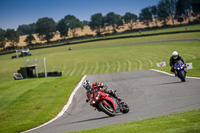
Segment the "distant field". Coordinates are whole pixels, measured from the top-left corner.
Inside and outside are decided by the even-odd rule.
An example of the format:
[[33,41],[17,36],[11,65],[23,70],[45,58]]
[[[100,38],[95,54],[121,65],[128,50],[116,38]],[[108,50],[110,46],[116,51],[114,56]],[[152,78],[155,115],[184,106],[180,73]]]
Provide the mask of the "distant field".
[[[139,33],[139,29],[137,32],[127,33],[116,35],[107,36],[103,37],[99,37],[92,39],[85,39],[87,40],[91,40],[108,38],[119,37],[132,36],[145,35],[152,34],[165,33],[174,32],[187,31],[196,30],[200,30],[200,25],[192,25],[188,26],[184,26],[169,28],[161,29],[157,29],[146,31],[143,29],[141,29],[141,33]],[[78,41],[70,41],[73,42],[78,42],[81,40],[76,40]]]
[[135,35],[139,35],[144,34],[142,35],[151,34],[161,33],[176,32],[185,31],[196,30],[200,30],[200,25],[193,25],[189,26],[185,26],[177,27],[162,29],[158,29],[152,30],[147,31],[141,30],[141,34],[139,33],[139,29],[137,33],[130,33],[119,35],[122,36]]
[[[24,57],[26,58],[11,59],[11,55],[16,55],[14,54],[4,55],[0,56],[1,65],[0,68],[0,81],[13,80],[12,73],[16,73],[19,67],[26,65],[25,64],[26,59],[31,59],[42,58],[46,57],[47,71],[53,71],[57,70],[62,72],[64,76],[68,76],[89,74],[106,73],[117,72],[138,70],[142,70],[151,68],[155,68],[157,62],[164,61],[169,62],[169,58],[173,50],[177,50],[187,61],[198,58],[199,52],[199,45],[198,47],[199,42],[189,42],[165,43],[137,45],[129,45],[133,43],[154,41],[163,40],[183,39],[188,38],[196,38],[200,37],[200,33],[182,33],[184,34],[162,35],[151,37],[134,38],[111,40],[79,44],[74,45],[51,48],[46,49],[32,50],[31,53],[34,56]],[[73,51],[68,51],[68,47],[72,47]]]
[[[186,42],[172,42],[131,45],[132,43],[162,40],[168,40],[190,38],[200,38],[200,32],[197,33],[190,33],[167,35],[162,35],[150,37],[135,38],[112,40],[66,46],[35,50],[30,51],[33,56],[15,59],[11,59],[12,54],[4,55],[0,56],[0,101],[0,132],[18,132],[37,126],[54,117],[66,103],[70,94],[83,75],[88,74],[93,74],[108,73],[129,71],[142,70],[153,68],[156,69],[156,63],[164,61],[167,62],[168,67],[160,68],[158,69],[168,71],[170,70],[169,63],[169,59],[173,51],[176,50],[182,55],[187,62],[192,62],[194,69],[188,71],[188,75],[200,77],[200,41]],[[16,72],[20,67],[24,66],[26,59],[36,59],[43,58],[46,57],[47,71],[60,71],[63,73],[63,77],[51,78],[29,79],[14,82],[12,74]],[[69,46],[74,50],[68,51]]]

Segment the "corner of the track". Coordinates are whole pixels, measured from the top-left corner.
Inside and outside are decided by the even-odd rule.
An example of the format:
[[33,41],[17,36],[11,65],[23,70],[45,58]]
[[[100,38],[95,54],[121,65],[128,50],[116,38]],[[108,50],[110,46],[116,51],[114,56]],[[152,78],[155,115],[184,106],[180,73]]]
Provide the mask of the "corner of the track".
[[88,75],[84,75],[81,80],[78,84],[74,90],[71,94],[69,99],[67,103],[63,108],[59,114],[54,118],[47,122],[37,127],[30,129],[26,131],[20,133],[27,133],[27,132],[35,130],[44,126],[51,123],[62,116],[63,115],[66,110],[67,112],[67,110],[69,106],[72,102],[73,98],[75,94],[82,84],[84,80],[87,76]]

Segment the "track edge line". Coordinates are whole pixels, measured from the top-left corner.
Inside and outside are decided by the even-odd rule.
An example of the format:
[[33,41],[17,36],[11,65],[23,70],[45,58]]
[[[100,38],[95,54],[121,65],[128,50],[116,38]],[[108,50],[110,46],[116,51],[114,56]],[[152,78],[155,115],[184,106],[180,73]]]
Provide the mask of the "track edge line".
[[[161,73],[171,76],[174,76],[174,74],[171,74],[167,72],[155,69],[149,69],[149,70]],[[200,79],[200,77],[196,77],[186,76],[186,78],[196,79]]]
[[74,96],[76,92],[80,87],[81,86],[83,81],[86,77],[88,75],[84,75],[83,77],[74,90],[71,94],[67,103],[56,117],[45,123],[37,127],[30,129],[26,131],[20,132],[23,133],[27,133],[27,132],[35,130],[44,126],[51,123],[63,115],[66,110],[67,110],[69,106],[72,102]]

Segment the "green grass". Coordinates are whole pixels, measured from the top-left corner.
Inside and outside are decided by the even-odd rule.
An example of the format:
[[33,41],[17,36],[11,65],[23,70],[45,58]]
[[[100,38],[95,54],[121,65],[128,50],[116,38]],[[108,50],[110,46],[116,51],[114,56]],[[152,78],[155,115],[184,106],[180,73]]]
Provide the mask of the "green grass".
[[121,45],[125,45],[137,43],[142,43],[140,42],[144,43],[154,41],[172,40],[182,39],[199,38],[200,36],[200,32],[196,33],[184,33],[174,34],[164,35],[160,35],[144,37],[135,38],[119,39],[114,40],[100,41],[88,43],[79,44],[66,46],[67,47],[72,47],[74,49],[88,48],[103,47],[117,46]]
[[[107,73],[123,71],[143,70],[145,69],[154,68],[158,62],[163,61],[167,62],[173,51],[176,50],[185,58],[187,62],[192,61],[199,58],[199,43],[197,42],[161,43],[150,44],[138,45],[128,45],[133,43],[154,41],[167,40],[179,39],[190,38],[200,38],[200,33],[186,33],[184,34],[160,35],[153,37],[132,38],[126,39],[110,40],[104,41],[79,44],[74,45],[43,49],[36,50],[32,50],[31,53],[34,56],[24,57],[26,58],[11,59],[11,55],[15,54],[4,55],[0,56],[0,60],[1,64],[0,69],[0,82],[3,81],[13,80],[12,73],[16,73],[19,68],[20,67],[25,65],[26,59],[38,59],[46,57],[47,71],[53,71],[55,70],[62,71],[64,76],[81,75],[88,74]],[[74,49],[72,51],[68,51],[68,47],[72,47]],[[118,62],[120,65],[116,66]],[[188,55],[189,52],[192,55]],[[195,45],[193,49],[193,44]],[[195,56],[193,57],[189,56]]]
[[85,130],[74,132],[72,133],[199,133],[200,131],[200,110],[192,110],[194,111],[190,111],[182,113],[165,116],[164,116],[153,118],[137,121],[136,121],[125,123],[114,125],[102,127],[100,128]]
[[81,76],[73,76],[71,77],[48,78],[34,79],[29,79],[18,81],[12,81],[0,84],[0,122],[0,132],[3,133],[19,132],[38,126],[55,117],[62,108],[66,103],[70,95],[78,81],[80,80]]
[[[12,54],[4,55],[0,56],[0,124],[0,132],[17,132],[26,130],[37,126],[53,118],[62,108],[64,104],[66,104],[70,94],[83,75],[88,74],[95,74],[143,70],[153,68],[157,70],[156,63],[164,61],[168,64],[172,51],[177,50],[187,62],[192,62],[194,69],[188,71],[187,75],[200,77],[200,41],[187,42],[153,43],[149,44],[129,45],[138,42],[147,42],[149,41],[181,39],[186,38],[200,38],[200,33],[183,33],[185,34],[162,35],[151,37],[134,38],[111,40],[89,43],[70,45],[73,49],[72,51],[68,51],[68,46],[66,46],[51,48],[35,50],[30,51],[33,56],[15,59],[11,59]],[[17,72],[20,67],[24,66],[26,59],[38,59],[46,57],[47,71],[61,71],[64,77],[50,78],[28,79],[14,82],[12,74]],[[170,69],[168,65],[167,67],[159,68],[161,70],[169,71]]]

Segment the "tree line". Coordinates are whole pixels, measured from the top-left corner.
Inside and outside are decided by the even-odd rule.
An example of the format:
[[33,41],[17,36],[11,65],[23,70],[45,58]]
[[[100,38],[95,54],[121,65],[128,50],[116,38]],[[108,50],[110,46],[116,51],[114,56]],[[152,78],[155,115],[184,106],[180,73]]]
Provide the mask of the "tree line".
[[19,25],[16,31],[14,29],[10,29],[4,30],[0,27],[0,47],[4,49],[6,42],[10,42],[10,46],[15,46],[15,44],[19,42],[19,35],[28,35],[24,41],[30,46],[35,39],[33,35],[34,33],[38,33],[38,37],[42,40],[46,40],[48,44],[54,36],[59,31],[61,37],[65,37],[69,36],[69,29],[71,32],[73,37],[75,37],[77,28],[83,29],[84,25],[89,25],[91,30],[96,31],[97,35],[101,35],[102,33],[107,31],[106,27],[110,26],[115,34],[120,26],[124,25],[124,23],[128,25],[129,30],[133,30],[133,28],[137,21],[138,20],[148,27],[153,20],[153,18],[157,27],[159,21],[164,25],[166,25],[167,21],[171,20],[173,25],[174,25],[175,20],[181,23],[185,20],[191,21],[192,16],[197,17],[200,13],[200,0],[160,0],[157,5],[146,7],[142,9],[138,17],[136,14],[129,12],[122,16],[113,12],[109,12],[104,16],[100,13],[98,13],[91,15],[90,21],[85,21],[81,22],[79,19],[72,15],[67,15],[56,23],[52,18],[45,17],[43,18],[39,18],[36,23],[25,25]]

